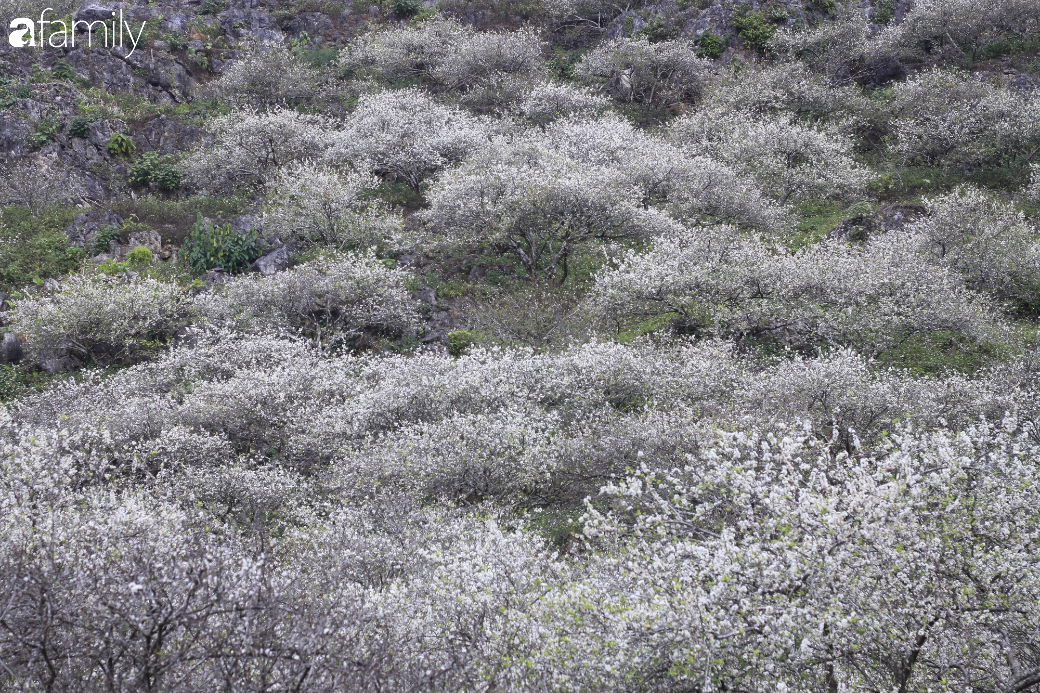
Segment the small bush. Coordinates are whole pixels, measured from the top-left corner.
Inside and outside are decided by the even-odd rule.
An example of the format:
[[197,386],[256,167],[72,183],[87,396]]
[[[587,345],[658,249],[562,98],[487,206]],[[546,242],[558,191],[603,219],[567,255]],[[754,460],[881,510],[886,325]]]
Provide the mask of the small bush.
[[421,6],[418,0],[393,0],[392,5],[392,10],[394,15],[399,18],[405,18],[413,16],[421,10]]
[[261,245],[257,234],[254,230],[244,233],[233,230],[230,225],[216,226],[204,220],[200,214],[178,255],[194,274],[201,274],[211,269],[221,268],[230,273],[242,272],[260,255]]
[[153,255],[149,248],[145,246],[138,246],[129,251],[126,259],[128,264],[136,266],[145,266],[151,264],[153,260]]
[[70,65],[63,59],[59,59],[51,68],[52,75],[57,79],[62,80],[75,78],[75,74]]
[[93,257],[107,252],[111,241],[119,241],[121,236],[121,230],[115,226],[106,226],[97,231],[93,239],[91,246],[91,253]]
[[698,55],[709,58],[716,58],[721,56],[724,52],[726,47],[726,40],[710,30],[705,30],[698,40]]
[[472,332],[463,330],[453,331],[448,333],[448,342],[447,349],[450,355],[454,357],[462,356],[470,346],[474,344],[476,340]]
[[179,188],[181,181],[181,172],[171,163],[171,157],[161,155],[157,152],[147,152],[142,157],[130,170],[128,177],[128,181],[132,186],[140,188],[155,185],[164,192],[173,192]]
[[91,123],[90,119],[85,116],[80,115],[73,118],[69,126],[69,133],[71,137],[85,138],[89,136],[90,124]]
[[63,281],[60,292],[19,300],[11,313],[11,328],[18,333],[26,335],[25,354],[30,364],[70,355],[84,362],[101,364],[128,363],[160,347],[178,334],[190,321],[191,307],[185,294],[177,285],[148,279],[130,280],[118,277],[75,275]]
[[743,4],[733,14],[733,25],[742,41],[758,51],[764,52],[776,29],[775,25],[768,20],[764,12],[757,10],[752,10],[749,5]]
[[106,149],[109,154],[113,156],[119,156],[128,158],[132,155],[136,148],[133,142],[128,136],[121,133],[113,133],[110,137],[107,144]]

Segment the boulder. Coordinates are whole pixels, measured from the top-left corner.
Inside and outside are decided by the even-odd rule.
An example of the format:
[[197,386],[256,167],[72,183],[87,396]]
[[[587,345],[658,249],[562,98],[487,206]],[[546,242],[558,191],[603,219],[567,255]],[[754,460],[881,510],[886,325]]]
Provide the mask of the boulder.
[[285,270],[288,266],[291,255],[289,246],[283,245],[274,250],[264,255],[252,263],[250,270],[258,272],[263,276],[269,276],[281,271]]
[[82,248],[92,241],[98,231],[107,226],[122,227],[123,219],[110,210],[98,210],[79,214],[74,217],[73,222],[63,231],[69,240],[70,245]]
[[419,289],[412,292],[412,297],[417,300],[424,302],[434,307],[438,306],[435,290],[428,286],[424,286]]
[[129,237],[128,250],[132,249],[139,246],[144,246],[148,248],[154,257],[160,257],[162,250],[162,242],[160,234],[154,230],[149,229],[145,230],[132,232]]
[[73,356],[67,355],[42,359],[40,363],[40,368],[49,375],[55,375],[68,370],[72,370],[79,367],[81,363],[78,359]]
[[84,21],[89,23],[101,21],[110,23],[114,17],[117,17],[119,12],[119,5],[112,3],[103,3],[96,0],[86,0],[76,12],[73,17],[74,21]]
[[5,333],[0,340],[0,364],[11,364],[19,362],[22,358],[23,354],[21,343],[17,336],[11,333]]

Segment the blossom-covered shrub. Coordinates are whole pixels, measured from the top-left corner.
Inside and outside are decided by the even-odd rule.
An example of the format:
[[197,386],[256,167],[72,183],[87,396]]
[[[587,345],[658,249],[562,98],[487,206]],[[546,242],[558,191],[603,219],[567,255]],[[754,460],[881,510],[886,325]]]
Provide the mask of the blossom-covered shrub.
[[396,177],[416,190],[427,175],[461,159],[487,142],[489,129],[485,123],[454,108],[442,105],[421,91],[410,89],[363,96],[343,129],[336,133],[328,156],[330,160],[354,165],[367,163],[380,175]]
[[77,200],[86,193],[78,176],[67,170],[62,173],[50,169],[36,162],[26,160],[5,168],[0,174],[0,204],[11,204],[22,205],[28,208],[31,215],[39,216],[45,208]]
[[527,91],[517,108],[520,115],[535,124],[542,126],[554,121],[568,117],[588,118],[598,115],[607,109],[609,102],[606,97],[594,93],[588,89],[569,84],[550,82],[542,82]]
[[379,180],[369,173],[351,170],[342,171],[314,162],[301,162],[284,167],[268,184],[263,223],[266,233],[278,236],[286,241],[292,240],[303,246],[319,244],[342,250],[349,245],[362,246],[393,239],[398,235],[401,223],[400,218],[381,208],[377,203],[360,199],[361,192],[377,187]]
[[784,28],[777,31],[770,42],[770,48],[791,60],[801,60],[811,69],[824,75],[832,82],[841,83],[852,81],[869,84],[881,84],[900,76],[900,69],[894,58],[899,52],[899,42],[902,36],[898,27],[885,27],[878,31],[857,7],[845,5],[834,20],[822,22],[807,30]]
[[664,221],[660,216],[636,206],[639,194],[618,171],[589,164],[579,166],[571,159],[560,156],[536,142],[514,145],[502,142],[448,171],[436,181],[430,193],[430,208],[423,215],[426,222],[453,242],[500,244],[517,258],[534,282],[541,272],[559,286],[567,278],[569,259],[591,241],[646,237],[654,234]]
[[897,138],[896,150],[908,161],[969,167],[1000,163],[1018,156],[1033,153],[1040,143],[1040,98],[995,85],[965,74],[935,69],[924,72],[894,87],[890,109]]
[[949,267],[961,275],[968,286],[976,290],[989,292],[1002,299],[1011,299],[1028,305],[1036,303],[1040,282],[1040,231],[1026,222],[1025,217],[1010,204],[998,202],[976,187],[961,187],[951,194],[927,200],[928,216],[913,224],[912,229],[920,234],[926,252],[938,263]]
[[287,109],[274,109],[265,113],[249,110],[240,111],[216,118],[207,123],[207,129],[212,136],[212,140],[199,146],[181,166],[188,183],[203,191],[225,191],[243,187],[262,189],[280,167],[295,162],[320,158],[331,144],[330,122],[322,116],[301,114]]
[[729,111],[706,110],[678,119],[669,126],[669,138],[690,154],[710,157],[719,160],[756,180],[783,204],[791,197],[816,196],[850,197],[862,192],[871,175],[869,171],[854,161],[851,155],[852,141],[840,134],[803,125],[786,115],[745,114]]
[[995,42],[1009,35],[1018,35],[1036,30],[1040,24],[1036,3],[1032,0],[1004,0],[1000,2],[986,2],[982,0],[918,0],[907,12],[899,28],[900,42],[908,52],[920,52],[925,46],[927,57],[935,60],[952,59],[975,59],[977,50],[987,43]]
[[25,335],[25,358],[37,363],[70,355],[82,360],[104,363],[133,360],[172,339],[190,321],[193,311],[185,294],[177,285],[150,279],[128,279],[100,275],[75,275],[66,279],[55,294],[44,293],[17,301],[10,317],[13,330]]
[[416,25],[379,31],[366,32],[347,44],[340,54],[339,64],[348,74],[391,82],[419,77],[432,80],[434,72],[473,32],[470,27],[453,20],[436,18]]
[[645,38],[635,39],[622,38],[603,43],[584,56],[575,68],[575,75],[609,94],[617,100],[627,103],[637,102],[658,106],[699,99],[705,85],[711,78],[711,61],[698,57],[696,45],[680,40],[651,43]]
[[344,342],[354,342],[367,332],[392,335],[412,329],[415,323],[415,307],[403,285],[406,275],[403,271],[388,269],[371,254],[346,254],[308,262],[268,278],[249,276],[225,283],[219,292],[200,298],[200,306],[209,323],[233,325],[242,330],[282,330],[303,334],[320,346],[331,347]]
[[542,55],[542,43],[538,35],[528,30],[513,32],[480,32],[469,35],[432,70],[432,77],[449,91],[461,93],[462,102],[480,111],[493,111],[513,104],[530,90],[532,86],[547,75],[547,68]]
[[[1030,559],[1039,539],[1033,520],[1036,464],[1020,450],[1037,446],[1012,416],[1000,422],[978,424],[959,434],[899,431],[877,449],[853,457],[829,454],[822,442],[793,427],[771,433],[722,433],[676,468],[664,471],[643,470],[603,489],[616,503],[609,514],[591,509],[585,532],[619,553],[604,562],[595,593],[613,596],[598,614],[611,614],[603,624],[617,645],[587,651],[585,660],[602,663],[588,674],[592,680],[611,680],[615,667],[649,682],[663,669],[670,683],[712,681],[716,686],[749,690],[815,690],[843,686],[885,689],[938,687],[952,669],[959,680],[1025,691],[1040,673],[1018,664],[1035,642],[1037,576]],[[590,622],[578,610],[572,627]]]
[[206,86],[209,92],[227,101],[236,108],[250,109],[309,106],[326,106],[337,93],[335,83],[328,79],[320,72],[308,66],[283,45],[255,47],[255,52],[243,59],[235,61],[219,78]]
[[811,73],[802,62],[776,64],[733,75],[708,88],[704,106],[716,112],[734,110],[765,114],[777,114],[792,113],[799,117],[825,121],[858,120],[869,107],[869,103],[855,87],[848,85],[832,85],[824,76]]
[[826,242],[789,254],[728,227],[679,228],[658,240],[650,253],[631,253],[618,268],[604,273],[598,278],[593,300],[598,309],[615,321],[629,316],[674,315],[691,327],[758,339],[775,339],[799,348],[821,343],[852,345],[866,353],[874,355],[895,347],[915,334],[950,330],[983,339],[992,334],[985,300],[973,295],[950,271],[926,262],[919,252],[920,241],[911,235],[881,236],[861,248]]

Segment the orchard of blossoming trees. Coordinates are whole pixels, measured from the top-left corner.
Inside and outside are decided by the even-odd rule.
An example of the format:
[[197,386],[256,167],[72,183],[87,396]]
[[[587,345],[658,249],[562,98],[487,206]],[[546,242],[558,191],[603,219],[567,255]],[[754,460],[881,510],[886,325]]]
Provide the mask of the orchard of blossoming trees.
[[0,183],[0,689],[25,693],[556,692],[1020,693],[1040,691],[1040,0],[688,1],[626,5],[590,0],[441,3],[315,4],[171,4],[209,44],[149,34],[149,55],[177,76],[111,95],[100,51],[20,59],[0,52],[0,139],[34,125],[3,160]]

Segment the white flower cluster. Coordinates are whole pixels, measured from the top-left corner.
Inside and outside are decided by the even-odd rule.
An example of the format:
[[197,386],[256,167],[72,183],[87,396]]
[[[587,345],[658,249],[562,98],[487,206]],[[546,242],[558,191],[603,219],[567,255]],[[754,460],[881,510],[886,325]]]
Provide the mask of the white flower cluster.
[[176,284],[149,279],[82,275],[70,276],[57,292],[17,300],[9,316],[12,330],[25,336],[25,356],[32,364],[70,357],[99,364],[132,363],[180,337],[193,325],[222,326],[239,331],[285,331],[303,335],[326,347],[356,340],[366,334],[391,336],[412,331],[416,328],[416,307],[404,287],[408,274],[402,270],[391,270],[369,253],[332,256],[308,262],[270,278],[247,276],[229,280],[214,292],[193,297]]
[[368,331],[393,334],[414,329],[416,320],[414,303],[403,286],[407,275],[404,271],[388,269],[370,253],[361,255],[349,254],[311,261],[266,278],[255,275],[238,278],[224,283],[217,291],[201,297],[196,301],[209,324],[232,327],[242,331],[288,331],[305,335],[321,346],[330,347],[343,340],[355,340]]
[[295,162],[320,158],[328,148],[330,123],[325,117],[317,115],[305,115],[280,107],[264,113],[253,110],[238,111],[210,120],[206,126],[213,139],[195,150],[181,165],[189,184],[206,191],[224,191],[247,185],[260,189],[277,173],[279,167]]
[[958,332],[980,339],[995,336],[990,307],[984,297],[971,293],[949,269],[926,262],[919,251],[922,242],[912,234],[884,235],[860,247],[824,241],[791,254],[728,226],[679,228],[656,242],[652,251],[642,254],[631,252],[617,268],[599,275],[591,300],[594,308],[615,321],[638,315],[674,315],[689,326],[744,338],[773,339],[801,349],[814,344],[847,344],[874,355],[898,346],[916,334],[940,331]]
[[175,338],[197,312],[179,286],[150,279],[125,279],[121,277],[75,275],[64,280],[59,290],[53,293],[42,293],[17,301],[9,316],[12,330],[25,336],[25,358],[37,363],[70,355],[83,361],[106,364],[123,359],[132,359]]
[[312,107],[325,105],[337,95],[335,83],[320,72],[308,66],[296,55],[281,45],[256,46],[251,54],[233,63],[221,74],[220,78],[207,85],[207,92],[225,100],[234,107],[259,109],[306,105]]
[[548,70],[542,54],[543,44],[538,34],[529,30],[506,32],[478,32],[453,20],[435,19],[418,25],[363,34],[344,48],[340,57],[340,66],[354,76],[390,83],[410,78],[422,78],[435,88],[458,96],[463,103],[479,111],[490,112],[512,107],[534,86],[546,78]]
[[268,184],[262,225],[268,235],[277,235],[285,241],[294,241],[303,246],[318,244],[342,250],[348,245],[363,246],[396,239],[400,235],[401,221],[400,216],[389,212],[376,203],[363,200],[360,194],[379,185],[378,179],[370,173],[359,171],[339,171],[326,165],[304,160],[282,167]]
[[419,90],[409,89],[362,96],[356,108],[343,128],[331,136],[328,158],[337,163],[368,162],[377,173],[398,178],[416,190],[427,175],[461,159],[488,142],[491,125],[453,107],[443,105]]
[[711,62],[697,56],[696,46],[689,41],[673,40],[651,43],[645,38],[634,39],[620,38],[601,44],[584,56],[574,69],[576,76],[606,92],[619,101],[630,103],[634,102],[658,105],[668,105],[678,102],[695,100],[700,96],[705,84],[712,79]]
[[929,164],[972,166],[997,163],[1019,155],[1029,155],[1040,146],[1040,98],[986,82],[963,73],[934,69],[920,74],[894,87],[892,100],[889,106],[897,139],[896,149],[907,160],[919,160]]
[[1040,284],[1040,234],[1013,205],[997,201],[976,187],[961,187],[952,194],[925,201],[929,215],[913,224],[911,229],[920,235],[925,251],[936,261],[959,273],[970,288],[995,294],[999,298],[1026,302],[1034,301]]
[[852,142],[838,132],[829,132],[802,124],[789,114],[773,115],[738,112],[727,109],[709,108],[681,118],[669,125],[669,138],[691,155],[708,157],[722,162],[755,179],[783,204],[791,197],[854,197],[862,192],[871,175],[869,170],[854,161],[851,154]]

